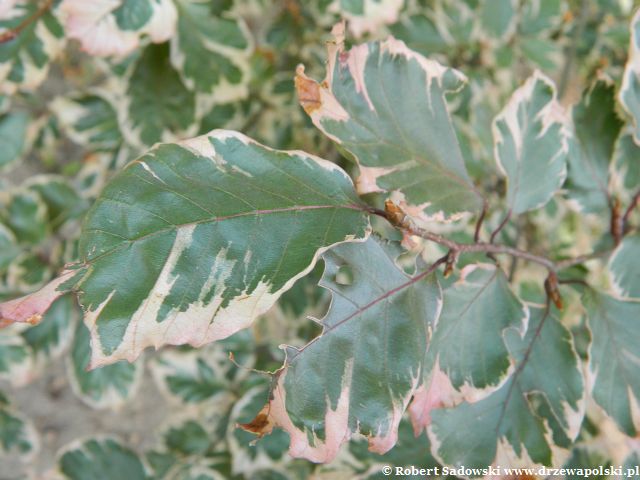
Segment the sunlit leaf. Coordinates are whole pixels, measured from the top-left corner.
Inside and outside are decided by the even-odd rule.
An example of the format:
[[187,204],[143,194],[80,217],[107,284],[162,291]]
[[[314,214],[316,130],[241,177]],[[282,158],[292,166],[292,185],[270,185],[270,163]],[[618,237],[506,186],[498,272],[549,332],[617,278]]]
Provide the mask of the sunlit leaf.
[[[426,274],[429,270],[410,276],[397,266],[394,259],[400,252],[396,247],[372,236],[365,244],[343,244],[324,253],[325,271],[320,285],[334,293],[331,307],[321,322],[323,333],[301,349],[288,346],[285,366],[278,372],[276,385],[269,402],[247,429],[262,434],[271,432],[275,424],[288,432],[291,438],[290,455],[318,462],[329,462],[336,456],[341,445],[357,432],[368,437],[370,450],[381,454],[392,448],[397,439],[398,424],[421,378],[430,328],[436,323],[442,304],[440,288],[434,276]],[[348,269],[354,277],[350,284],[343,284],[336,276],[341,269]]]
[[359,45],[346,52],[342,44],[342,33],[338,25],[335,43],[330,44],[327,78],[320,84],[307,77],[302,69],[297,72],[296,85],[300,102],[316,126],[358,162],[360,173],[357,183],[359,192],[396,191],[396,199],[411,216],[444,220],[459,217],[465,212],[479,210],[483,200],[468,176],[446,104],[445,93],[460,90],[466,79],[459,71],[447,68],[408,49],[403,42],[391,38],[387,41]]
[[591,394],[594,399],[616,423],[621,430],[630,436],[635,436],[640,429],[639,403],[640,395],[640,358],[638,354],[638,347],[640,340],[640,300],[623,300],[589,289],[584,293],[583,302],[591,333],[592,341],[589,351],[589,368],[591,375]]
[[493,125],[496,162],[508,180],[507,205],[515,215],[544,206],[563,183],[566,176],[566,161],[569,148],[569,125],[563,108],[556,99],[555,87],[552,81],[537,70],[512,96],[509,102],[495,119]]
[[577,436],[584,412],[582,376],[569,332],[559,321],[553,313],[546,315],[543,309],[530,307],[531,315],[526,334],[523,339],[518,331],[511,329],[505,332],[505,342],[515,363],[515,369],[508,379],[487,397],[471,403],[463,403],[452,408],[436,409],[431,412],[432,422],[428,434],[436,446],[438,458],[450,465],[483,468],[489,465],[512,466],[529,466],[533,463],[551,465],[560,459],[556,456],[558,444],[565,445]]

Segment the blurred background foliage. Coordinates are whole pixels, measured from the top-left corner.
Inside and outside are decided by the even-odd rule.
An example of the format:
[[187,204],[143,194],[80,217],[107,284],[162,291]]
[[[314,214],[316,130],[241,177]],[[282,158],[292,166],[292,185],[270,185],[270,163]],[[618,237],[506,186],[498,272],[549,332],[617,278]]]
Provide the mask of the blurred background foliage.
[[[218,128],[238,130],[273,148],[303,150],[334,161],[350,172],[355,169],[312,124],[297,102],[293,82],[296,65],[304,63],[308,75],[319,80],[325,76],[325,44],[336,21],[347,20],[347,41],[353,43],[395,36],[420,53],[461,70],[470,80],[461,93],[451,98],[450,107],[469,170],[475,182],[500,203],[505,186],[494,165],[491,122],[514,90],[537,68],[555,80],[561,104],[572,105],[595,79],[606,76],[619,86],[627,54],[633,2],[625,0],[167,0],[42,1],[1,0],[0,15],[0,301],[41,288],[65,263],[75,260],[82,216],[107,180],[125,164],[157,142],[187,138]],[[88,335],[72,297],[60,298],[40,325],[0,329],[0,420],[0,477],[122,478],[205,479],[381,478],[381,464],[436,466],[425,435],[416,441],[408,424],[402,423],[399,444],[383,458],[369,453],[364,441],[350,443],[334,464],[321,466],[287,457],[288,438],[280,431],[257,442],[234,425],[251,420],[268,395],[268,377],[255,370],[273,371],[283,363],[279,344],[303,345],[319,333],[318,325],[304,317],[322,317],[329,295],[316,285],[322,271],[321,265],[281,298],[278,306],[250,330],[201,349],[167,348],[133,364],[120,363],[87,373],[89,353]],[[593,234],[607,234],[607,218],[601,215],[579,222],[563,199],[554,199],[547,207],[511,222],[501,233],[502,243],[565,255],[583,252]],[[582,466],[610,463],[612,451],[592,447],[611,430],[598,415],[588,417],[570,462]],[[512,263],[511,272],[524,299],[541,300],[540,273]],[[471,239],[469,226],[446,226],[455,240]],[[569,309],[564,315],[580,339],[580,314]],[[489,227],[497,225],[503,216],[499,212],[487,221]],[[576,267],[573,277],[588,274]]]

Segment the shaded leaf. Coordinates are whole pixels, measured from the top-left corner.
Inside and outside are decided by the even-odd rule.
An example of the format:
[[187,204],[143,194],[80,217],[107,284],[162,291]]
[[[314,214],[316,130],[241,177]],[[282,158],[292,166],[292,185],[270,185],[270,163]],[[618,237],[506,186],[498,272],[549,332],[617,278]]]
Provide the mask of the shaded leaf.
[[610,257],[608,267],[612,278],[612,282],[617,294],[621,296],[639,298],[640,296],[640,234],[626,236]]
[[27,128],[31,118],[26,113],[20,112],[12,112],[0,116],[0,143],[3,147],[0,151],[0,171],[10,166],[22,157],[26,150],[27,144]]
[[33,424],[13,409],[9,402],[7,397],[0,391],[0,455],[10,455],[15,458],[16,456],[23,460],[27,460],[33,457],[39,449],[39,438]]

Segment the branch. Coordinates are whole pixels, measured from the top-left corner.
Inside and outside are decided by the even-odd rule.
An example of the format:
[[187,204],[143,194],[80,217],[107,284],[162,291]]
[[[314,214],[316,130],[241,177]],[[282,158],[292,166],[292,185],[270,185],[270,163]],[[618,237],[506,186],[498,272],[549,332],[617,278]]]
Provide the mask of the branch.
[[545,257],[533,254],[529,252],[505,245],[482,242],[470,243],[460,243],[413,225],[409,217],[396,205],[388,200],[385,205],[385,211],[372,208],[367,210],[371,213],[383,217],[394,226],[408,233],[442,245],[450,250],[450,256],[456,257],[460,253],[506,254],[542,265],[551,273],[579,264],[591,259],[599,258],[608,254],[610,250],[595,252],[590,254],[555,262]]
[[53,0],[44,0],[42,4],[34,14],[26,18],[15,27],[11,29],[5,31],[0,34],[0,44],[8,42],[14,39],[28,26],[32,23],[36,21],[46,13],[51,7],[53,3]]
[[627,233],[629,229],[628,224],[629,219],[632,213],[636,206],[640,205],[640,190],[638,190],[634,196],[631,202],[625,211],[622,218],[622,233],[623,235]]

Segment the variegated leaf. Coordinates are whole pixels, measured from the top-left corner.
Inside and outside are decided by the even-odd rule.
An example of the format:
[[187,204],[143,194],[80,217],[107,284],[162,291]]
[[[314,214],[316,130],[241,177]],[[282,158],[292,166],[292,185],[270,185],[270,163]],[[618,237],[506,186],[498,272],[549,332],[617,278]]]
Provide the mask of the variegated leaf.
[[624,297],[640,298],[640,234],[626,236],[613,253],[609,260],[608,267],[611,274],[612,282],[617,294]]
[[610,189],[626,202],[630,202],[640,186],[640,145],[636,144],[633,138],[632,127],[627,124],[618,137],[615,144],[610,174],[611,176]]
[[483,0],[480,5],[480,19],[483,30],[490,39],[495,39],[501,41],[507,38],[515,32],[517,23],[518,4],[517,0]]
[[18,35],[0,43],[0,94],[12,95],[18,90],[35,90],[46,77],[49,68],[49,64],[60,52],[64,44],[62,27],[53,11],[51,1],[41,16],[35,14],[42,7],[41,3],[26,0],[8,1],[8,8],[0,11],[0,34],[24,24]]
[[404,0],[335,0],[333,4],[329,7],[329,10],[337,10],[343,18],[347,19],[347,24],[350,32],[357,38],[361,37],[364,33],[376,33],[381,28],[387,25],[394,24],[398,19],[400,11],[404,5]]
[[47,218],[48,214],[46,205],[37,193],[24,189],[17,189],[13,190],[0,191],[0,219],[13,233],[18,242],[22,244],[37,244],[44,240],[49,231]]
[[148,35],[154,43],[164,42],[173,36],[176,27],[177,13],[172,0],[93,0],[89,2],[82,0],[63,0],[59,10],[63,12],[66,35],[70,38],[79,40],[83,50],[92,55],[124,57],[137,48],[143,35]]
[[589,364],[591,391],[591,396],[616,423],[621,430],[631,437],[636,436],[640,428],[640,359],[638,346],[640,342],[640,301],[620,299],[589,289],[583,296],[583,302],[587,317],[592,340],[589,352]]
[[251,441],[256,438],[252,434],[236,427],[240,424],[244,424],[251,421],[256,411],[260,410],[269,393],[267,385],[260,385],[250,389],[239,399],[234,404],[230,416],[227,437],[232,463],[232,473],[250,478],[259,471],[266,469],[276,469],[291,461],[291,457],[287,453],[289,442],[289,437],[285,431],[278,430],[254,443]]
[[18,245],[15,236],[11,230],[2,223],[0,223],[0,275],[4,273],[9,265],[16,256],[20,253],[21,249]]
[[447,41],[439,31],[431,16],[420,14],[414,14],[390,26],[391,33],[397,38],[405,42],[409,48],[427,56],[446,51],[448,45]]
[[631,116],[634,128],[633,135],[636,142],[640,145],[640,10],[637,10],[632,19],[630,27],[631,37],[628,54],[628,60],[624,72],[621,87],[619,93],[620,102],[627,113]]
[[148,147],[158,142],[174,140],[179,137],[187,137],[196,133],[197,127],[195,94],[187,89],[183,83],[178,72],[170,65],[169,44],[147,46],[128,77],[125,106],[118,114],[122,132],[130,143],[138,147]]
[[145,480],[149,478],[142,462],[136,453],[116,440],[108,438],[94,438],[81,441],[77,441],[67,446],[59,453],[58,468],[63,478],[74,480],[100,479],[105,480]]
[[[397,266],[394,259],[401,251],[395,246],[373,237],[363,244],[345,244],[331,249],[324,255],[325,271],[320,285],[334,293],[331,307],[321,323],[323,330],[321,335],[300,349],[288,346],[285,364],[278,373],[275,388],[268,403],[247,428],[260,434],[270,433],[275,425],[287,431],[290,437],[290,455],[318,462],[329,462],[338,454],[339,446],[357,432],[368,437],[370,450],[381,454],[392,448],[396,441],[398,425],[404,411],[421,379],[430,328],[436,323],[442,303],[441,290],[429,268],[411,277]],[[354,279],[346,286],[336,277],[342,268],[350,272]]]
[[82,322],[78,322],[74,336],[70,354],[67,359],[67,373],[74,392],[82,401],[93,408],[99,409],[108,408],[117,408],[133,397],[139,387],[143,371],[143,366],[140,362],[132,363],[122,361],[88,371],[91,357],[90,332]]
[[495,119],[493,125],[495,157],[500,169],[507,178],[507,205],[514,214],[519,214],[542,206],[547,203],[564,182],[567,173],[566,162],[569,146],[569,125],[562,106],[557,102],[555,87],[552,81],[537,70],[512,96],[509,102]]
[[213,14],[211,3],[200,0],[176,0],[176,5],[179,12],[177,34],[171,43],[171,62],[180,74],[184,82],[191,90],[212,95],[215,102],[226,102],[236,100],[247,95],[249,60],[252,46],[248,30],[243,21],[219,17]]
[[8,399],[0,390],[0,462],[3,455],[17,456],[23,460],[27,460],[33,457],[39,451],[39,438],[36,430],[32,423],[15,410],[10,404]]
[[50,105],[67,134],[74,142],[87,147],[94,151],[112,151],[118,149],[122,143],[122,136],[119,128],[116,110],[106,92],[96,91],[94,93],[64,97],[57,97]]
[[73,219],[77,219],[87,210],[88,206],[86,202],[81,198],[73,187],[64,177],[57,175],[43,175],[34,175],[22,185],[26,188],[37,193],[47,208],[47,219],[49,226],[54,232],[58,230],[68,221]]
[[14,329],[0,331],[0,380],[6,380],[13,386],[20,387],[29,383],[33,378],[34,365],[33,364],[33,359],[30,353],[29,347],[24,339],[18,335]]
[[[197,346],[226,337],[250,325],[253,320],[271,307],[281,294],[312,269],[321,251],[337,243],[364,238],[368,234],[369,224],[365,206],[361,204],[347,175],[331,163],[298,151],[288,152],[271,150],[239,134],[225,131],[215,131],[210,134],[177,144],[160,145],[119,173],[104,190],[85,218],[80,247],[81,269],[69,272],[39,296],[50,302],[74,281],[92,338],[92,368],[122,359],[134,360],[146,347],[188,343]],[[39,311],[28,298],[0,305],[0,317],[8,321],[25,320],[21,315]]]
[[316,126],[358,162],[360,173],[357,183],[359,192],[394,191],[396,203],[400,203],[411,216],[443,220],[459,218],[465,212],[479,210],[483,200],[469,178],[446,104],[445,93],[459,90],[467,79],[458,71],[447,68],[408,49],[403,42],[391,38],[386,41],[359,45],[346,52],[343,46],[343,33],[339,24],[334,30],[337,39],[329,47],[329,60],[327,78],[320,84],[307,77],[302,68],[297,71],[296,86],[300,102]]
[[492,388],[503,382],[511,366],[508,350],[503,337],[507,329],[514,329],[522,332],[526,331],[529,314],[527,306],[512,292],[505,274],[500,268],[489,264],[471,264],[462,270],[460,279],[444,290],[444,304],[442,313],[434,329],[428,353],[430,381],[421,387],[416,394],[411,410],[414,427],[419,432],[428,421],[428,408],[432,407],[433,389],[456,390],[469,394],[474,390]]
[[43,258],[37,254],[32,252],[23,252],[14,259],[9,266],[7,273],[7,286],[10,290],[19,292],[28,291],[33,291],[45,285],[52,277],[54,273],[46,258]]
[[577,357],[572,346],[571,334],[560,322],[554,313],[547,313],[541,308],[530,307],[531,315],[524,339],[517,330],[511,329],[505,332],[505,342],[514,361],[514,372],[499,388],[483,399],[451,408],[436,409],[431,412],[433,422],[429,428],[429,435],[435,447],[436,456],[447,464],[474,468],[485,468],[489,465],[508,467],[557,464],[559,458],[555,456],[558,446],[568,447],[578,434],[584,412],[583,385]]
[[580,103],[573,108],[574,137],[570,142],[570,149],[568,159],[568,174],[566,187],[570,201],[575,205],[578,210],[588,213],[599,213],[609,208],[609,168],[616,139],[621,128],[622,124],[615,111],[614,85],[605,79],[599,79],[584,93]]
[[26,153],[27,145],[27,128],[30,120],[29,115],[23,112],[11,112],[0,116],[0,145],[2,145],[0,152],[0,172],[11,166]]

